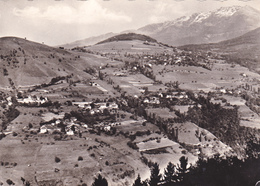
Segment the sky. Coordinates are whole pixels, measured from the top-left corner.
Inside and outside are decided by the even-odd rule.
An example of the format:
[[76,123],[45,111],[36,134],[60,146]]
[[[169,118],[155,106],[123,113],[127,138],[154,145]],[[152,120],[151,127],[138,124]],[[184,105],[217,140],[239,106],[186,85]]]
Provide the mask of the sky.
[[110,32],[118,33],[127,30],[137,29],[149,24],[173,20],[183,16],[187,16],[199,12],[206,12],[215,10],[221,7],[232,6],[243,6],[247,5],[255,8],[260,11],[260,0],[0,0],[0,37],[11,36],[19,37],[38,42],[53,46],[72,42],[78,40],[84,39],[92,36],[96,36]]

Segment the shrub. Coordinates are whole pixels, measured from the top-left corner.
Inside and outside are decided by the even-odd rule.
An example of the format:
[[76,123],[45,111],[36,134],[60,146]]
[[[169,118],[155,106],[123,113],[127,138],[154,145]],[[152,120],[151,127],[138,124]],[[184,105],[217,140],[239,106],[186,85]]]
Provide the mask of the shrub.
[[8,185],[13,185],[14,183],[12,180],[8,179],[6,181]]
[[58,157],[55,157],[55,162],[58,163],[62,160]]
[[83,157],[81,156],[79,156],[78,159],[78,161],[83,161]]
[[15,132],[13,132],[13,136],[17,136],[18,134]]
[[94,157],[95,157],[95,154],[93,153],[89,156]]

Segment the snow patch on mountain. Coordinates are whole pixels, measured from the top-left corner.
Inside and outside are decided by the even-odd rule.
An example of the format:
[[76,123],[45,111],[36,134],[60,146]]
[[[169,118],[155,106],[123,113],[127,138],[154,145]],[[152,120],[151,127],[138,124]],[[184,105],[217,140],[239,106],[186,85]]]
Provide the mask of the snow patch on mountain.
[[206,19],[212,14],[210,13],[200,13],[194,20],[193,22],[201,22]]
[[236,12],[242,8],[243,7],[238,6],[235,6],[231,7],[223,7],[219,9],[215,12],[213,13],[216,15],[222,17],[227,17],[231,16],[236,13]]

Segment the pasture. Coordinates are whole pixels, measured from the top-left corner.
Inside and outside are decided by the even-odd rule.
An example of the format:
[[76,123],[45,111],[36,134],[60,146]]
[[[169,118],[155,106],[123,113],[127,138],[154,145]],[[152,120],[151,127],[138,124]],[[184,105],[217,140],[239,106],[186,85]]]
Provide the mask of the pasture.
[[232,66],[230,64],[220,63],[214,63],[211,71],[201,67],[189,66],[179,66],[173,65],[169,66],[169,65],[164,66],[164,65],[153,66],[153,70],[156,76],[156,79],[164,83],[175,82],[179,81],[179,87],[183,89],[188,89],[196,91],[202,90],[206,92],[213,91],[217,88],[224,88],[233,89],[247,82],[251,82],[255,79],[259,79],[260,75],[249,71],[249,70],[244,67],[238,65]]
[[171,118],[169,119],[177,118],[176,114],[174,113],[176,112],[169,112],[171,111],[167,108],[151,108],[147,109],[147,114],[152,116],[154,114],[157,116],[162,117],[160,118],[166,119]]
[[160,44],[155,43],[151,43],[151,45],[147,45],[142,41],[137,40],[134,40],[130,41],[115,41],[108,43],[104,43],[84,48],[93,51],[103,53],[103,54],[108,53],[112,53],[116,54],[118,53],[123,54],[127,52],[127,53],[132,54],[147,54],[162,53],[166,51],[171,52],[171,49],[158,45]]

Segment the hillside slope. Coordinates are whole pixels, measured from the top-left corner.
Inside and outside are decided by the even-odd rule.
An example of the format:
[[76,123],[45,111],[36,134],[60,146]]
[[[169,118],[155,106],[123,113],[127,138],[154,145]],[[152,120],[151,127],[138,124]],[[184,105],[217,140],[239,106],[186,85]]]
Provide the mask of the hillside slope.
[[54,77],[61,76],[65,76],[69,75],[74,74],[74,78],[79,79],[86,78],[90,78],[90,75],[82,71],[90,65],[91,61],[95,61],[98,64],[105,60],[90,54],[80,54],[73,52],[69,52],[65,50],[51,47],[41,44],[30,41],[24,39],[12,37],[5,37],[0,39],[0,83],[0,87],[5,87],[10,85],[10,80],[13,81],[15,86],[21,86],[39,84],[43,83],[47,83]]
[[116,35],[117,34],[110,32],[112,33],[108,33],[103,35],[90,37],[82,40],[78,40],[74,42],[61,45],[59,45],[67,49],[71,49],[77,47],[84,46],[93,45],[99,42],[108,38]]
[[148,36],[134,33],[124,33],[126,34],[121,34],[114,36],[102,41],[97,43],[97,44],[108,43],[106,42],[121,41],[125,41],[138,40],[147,42],[151,42],[155,43],[158,42],[154,39]]
[[212,51],[220,53],[224,56],[231,62],[238,63],[251,69],[251,70],[260,71],[260,64],[259,66],[260,58],[260,27],[247,33],[241,36],[228,40],[223,41],[221,42],[208,44],[194,45],[187,45],[180,47],[181,49],[190,50],[197,50]]

